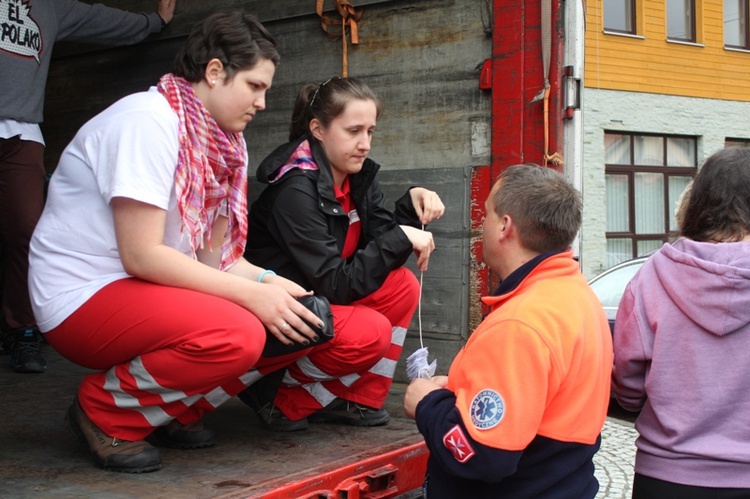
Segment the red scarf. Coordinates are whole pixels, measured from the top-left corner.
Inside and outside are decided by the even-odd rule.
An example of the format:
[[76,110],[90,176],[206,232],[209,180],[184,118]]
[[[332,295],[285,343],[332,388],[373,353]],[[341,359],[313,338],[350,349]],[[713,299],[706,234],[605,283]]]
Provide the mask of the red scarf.
[[157,87],[179,117],[179,149],[175,180],[177,202],[183,221],[182,233],[188,235],[194,259],[197,249],[203,247],[205,239],[210,246],[211,230],[218,215],[228,216],[229,223],[221,249],[221,271],[231,266],[243,255],[247,234],[247,149],[243,133],[227,134],[220,129],[195,93],[191,84],[184,79],[167,73],[160,80]]

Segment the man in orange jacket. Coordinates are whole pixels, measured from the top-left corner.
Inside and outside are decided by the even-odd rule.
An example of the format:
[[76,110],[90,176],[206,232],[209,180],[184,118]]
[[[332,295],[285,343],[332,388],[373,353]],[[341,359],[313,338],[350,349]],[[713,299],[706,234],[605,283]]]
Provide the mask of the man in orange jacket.
[[503,280],[495,294],[482,300],[492,309],[453,361],[448,376],[414,380],[407,389],[404,400],[406,414],[415,419],[430,451],[424,494],[427,499],[464,497],[481,498],[594,498],[598,489],[592,458],[600,446],[600,434],[607,412],[613,354],[611,337],[602,306],[589,287],[569,248],[581,224],[581,200],[578,192],[557,171],[532,165],[515,165],[504,170],[493,187],[485,204],[486,214],[483,229],[484,261]]

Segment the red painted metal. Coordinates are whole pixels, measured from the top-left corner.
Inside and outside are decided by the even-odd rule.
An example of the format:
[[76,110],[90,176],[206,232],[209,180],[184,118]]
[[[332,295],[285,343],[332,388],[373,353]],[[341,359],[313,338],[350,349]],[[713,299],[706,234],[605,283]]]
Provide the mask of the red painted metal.
[[328,463],[319,469],[309,470],[299,476],[290,476],[282,477],[222,496],[224,498],[271,499],[341,499],[382,499],[391,498],[420,488],[424,479],[429,452],[423,442],[407,444],[400,442],[381,448],[372,450],[371,455],[352,461],[336,463]]
[[492,90],[492,59],[486,59],[483,63],[480,73],[479,88],[483,90]]
[[[542,49],[541,12],[542,0],[493,0],[492,56],[489,64],[485,63],[483,69],[490,65],[492,71],[491,84],[492,99],[491,134],[491,165],[474,167],[471,188],[471,224],[472,232],[471,251],[473,260],[471,302],[476,303],[479,297],[491,293],[499,282],[499,278],[482,264],[482,250],[481,231],[484,203],[496,178],[502,170],[514,164],[523,163],[544,164],[545,142],[544,101],[534,99],[544,88],[544,69]],[[565,116],[562,107],[562,59],[564,43],[564,26],[561,19],[561,0],[551,0],[550,61],[548,71],[550,90],[548,113],[548,154],[561,153],[562,139],[561,121]],[[488,80],[486,76],[480,74],[480,85]],[[484,314],[488,312],[483,305],[480,310]]]
[[484,203],[491,189],[493,181],[492,168],[488,165],[472,168],[470,191],[471,202],[470,217],[470,224],[471,280],[469,303],[473,304],[470,313],[470,330],[474,329],[489,311],[480,301],[481,297],[488,294],[488,290],[493,289],[497,282],[497,277],[491,274],[490,270],[483,262],[483,253],[482,228],[484,216]]
[[[544,110],[542,100],[532,102],[537,93],[544,88],[544,72],[542,51],[541,8],[542,0],[493,0],[492,105],[492,170],[493,178],[504,168],[513,164],[529,162],[539,164],[544,163]],[[548,77],[550,85],[549,120],[549,153],[559,152],[562,141],[561,112],[561,80],[564,28],[560,15],[562,0],[551,0],[551,51]]]

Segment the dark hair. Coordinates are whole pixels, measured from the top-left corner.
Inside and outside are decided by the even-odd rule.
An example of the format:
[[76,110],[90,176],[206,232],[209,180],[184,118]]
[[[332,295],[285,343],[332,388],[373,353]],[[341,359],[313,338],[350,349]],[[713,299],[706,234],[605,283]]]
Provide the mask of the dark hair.
[[293,141],[301,137],[309,132],[309,123],[314,119],[318,119],[324,127],[328,126],[332,120],[344,112],[346,105],[352,100],[372,100],[376,106],[376,117],[379,117],[382,109],[382,103],[370,88],[363,82],[355,78],[347,77],[333,77],[320,84],[309,83],[303,86],[297,97],[292,115],[289,133],[289,140]]
[[750,233],[750,149],[738,147],[728,147],[713,154],[703,164],[694,180],[688,197],[680,232],[682,236],[701,242],[738,241]]
[[532,251],[539,253],[565,250],[569,248],[581,224],[582,214],[582,201],[579,192],[562,175],[553,169],[532,164],[522,164],[508,167],[497,177],[500,184],[492,203],[495,211],[500,216],[509,215],[514,222],[523,246]]
[[213,13],[194,26],[174,60],[172,73],[196,84],[203,79],[207,65],[214,58],[219,59],[225,67],[227,83],[233,79],[237,71],[251,69],[262,59],[268,59],[276,66],[280,59],[274,39],[255,16],[238,9]]

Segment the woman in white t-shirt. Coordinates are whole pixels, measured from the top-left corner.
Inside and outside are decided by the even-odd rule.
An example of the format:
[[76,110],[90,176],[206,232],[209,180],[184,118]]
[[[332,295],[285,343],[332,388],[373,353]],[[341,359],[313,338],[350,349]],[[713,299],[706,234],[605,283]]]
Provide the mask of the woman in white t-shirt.
[[263,110],[279,57],[272,37],[254,16],[237,10],[211,15],[193,29],[175,60],[173,70],[148,91],[123,98],[85,124],[65,150],[50,184],[48,202],[31,242],[29,291],[38,325],[50,344],[70,361],[98,371],[85,377],[65,419],[73,435],[88,443],[96,466],[113,471],[137,473],[161,468],[159,451],[144,440],[152,433],[156,442],[175,448],[207,447],[215,442],[214,434],[200,422],[202,416],[245,388],[253,379],[249,369],[257,367],[268,331],[285,344],[316,342],[316,334],[305,322],[318,325],[322,321],[295,299],[308,294],[301,286],[247,262],[242,256],[247,236],[247,151],[242,132],[257,112]]

